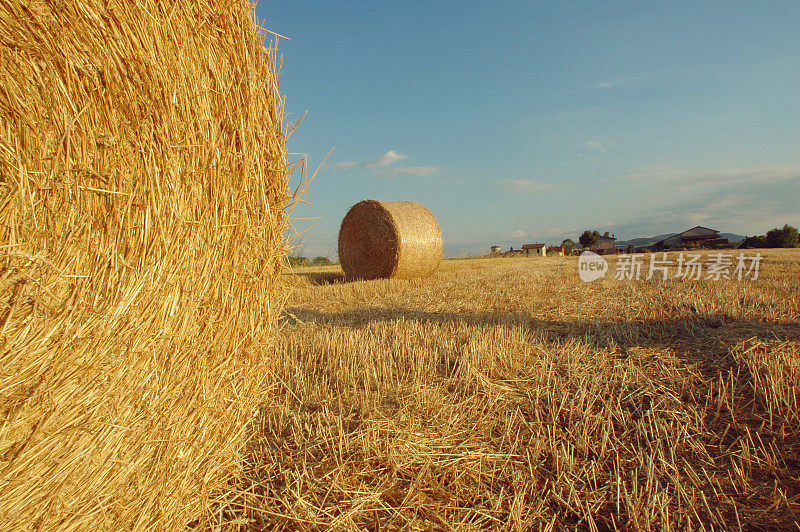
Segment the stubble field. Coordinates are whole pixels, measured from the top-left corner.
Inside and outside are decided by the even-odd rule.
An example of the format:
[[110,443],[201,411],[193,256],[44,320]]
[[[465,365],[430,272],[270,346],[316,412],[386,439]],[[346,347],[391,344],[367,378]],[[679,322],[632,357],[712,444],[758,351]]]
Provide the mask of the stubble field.
[[276,356],[268,363],[263,400],[245,457],[245,481],[234,490],[238,516],[263,529],[559,530],[800,529],[800,251],[764,251],[758,280],[677,280],[672,269],[669,280],[616,280],[613,265],[604,279],[588,284],[578,280],[577,258],[446,260],[430,279],[345,282],[338,267],[299,269],[285,279],[295,287],[282,317]]

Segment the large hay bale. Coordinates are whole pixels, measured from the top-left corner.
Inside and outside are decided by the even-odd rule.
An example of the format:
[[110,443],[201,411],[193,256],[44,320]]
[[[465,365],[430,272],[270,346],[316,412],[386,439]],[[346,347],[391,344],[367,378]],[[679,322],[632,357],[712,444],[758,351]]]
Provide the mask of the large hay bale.
[[443,244],[441,231],[434,215],[422,205],[413,201],[388,202],[373,200],[364,200],[353,206],[343,219],[339,233],[338,250],[341,265],[347,277],[363,279],[428,277],[436,270],[442,258]]
[[209,493],[222,489],[236,465],[240,439],[264,381],[258,365],[269,354],[268,340],[280,298],[277,282],[285,255],[286,153],[274,50],[265,48],[265,32],[255,23],[250,3],[240,0],[0,0],[0,435],[0,529],[92,527],[107,529],[181,527],[209,507]]

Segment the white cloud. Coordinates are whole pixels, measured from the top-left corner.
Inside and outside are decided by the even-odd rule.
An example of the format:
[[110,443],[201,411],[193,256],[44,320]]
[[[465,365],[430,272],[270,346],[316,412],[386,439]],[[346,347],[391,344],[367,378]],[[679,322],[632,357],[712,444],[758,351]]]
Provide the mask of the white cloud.
[[389,165],[400,160],[406,159],[409,156],[400,154],[394,150],[389,150],[389,151],[377,159],[373,161],[368,161],[367,167],[380,167]]
[[557,187],[551,184],[543,183],[532,180],[516,179],[512,179],[508,180],[503,180],[498,182],[498,185],[502,188],[510,192],[525,194],[529,194],[555,188]]
[[597,84],[597,88],[610,88],[614,86],[614,83],[610,81],[602,81],[604,82],[600,82]]
[[438,171],[438,168],[433,166],[411,166],[409,167],[400,167],[388,169],[384,169],[376,170],[376,174],[387,177],[393,177],[402,175],[419,176],[430,176],[434,174]]
[[364,161],[345,161],[336,163],[335,168],[373,168],[387,166],[409,157],[407,155],[399,154],[396,150],[392,149],[379,157],[378,158]]
[[353,169],[368,170],[371,174],[381,177],[414,176],[419,176],[424,177],[433,175],[438,172],[438,167],[432,166],[414,166],[385,168],[409,157],[408,155],[401,154],[393,149],[377,158],[363,161],[344,161],[335,164],[336,169]]

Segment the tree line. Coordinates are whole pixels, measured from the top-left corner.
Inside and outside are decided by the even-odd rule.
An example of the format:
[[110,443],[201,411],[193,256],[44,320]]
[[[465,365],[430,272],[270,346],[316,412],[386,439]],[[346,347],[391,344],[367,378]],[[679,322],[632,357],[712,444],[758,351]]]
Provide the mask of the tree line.
[[325,266],[335,264],[335,263],[326,257],[318,256],[311,259],[307,257],[301,256],[294,256],[290,255],[288,258],[290,266],[294,267],[299,266]]
[[766,235],[759,235],[748,237],[740,244],[739,248],[791,248],[800,246],[800,240],[797,228],[789,225],[785,224],[783,228],[775,228],[767,232]]

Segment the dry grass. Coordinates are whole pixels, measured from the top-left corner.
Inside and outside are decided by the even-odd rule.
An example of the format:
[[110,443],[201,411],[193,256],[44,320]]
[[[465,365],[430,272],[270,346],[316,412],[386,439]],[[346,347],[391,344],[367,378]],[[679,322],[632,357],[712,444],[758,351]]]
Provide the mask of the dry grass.
[[237,489],[238,503],[248,508],[234,513],[261,529],[526,529],[649,530],[702,529],[797,530],[800,516],[800,288],[797,250],[767,252],[759,281],[638,282],[607,279],[586,285],[578,281],[575,258],[445,261],[430,280],[343,282],[337,268],[301,269],[295,277],[277,353],[265,367],[270,376],[248,450],[245,481]]
[[257,369],[270,352],[269,337],[282,296],[276,284],[285,257],[286,151],[274,49],[264,49],[266,35],[253,22],[250,3],[237,0],[0,0],[0,529],[179,529],[202,512],[211,491],[223,485],[236,468],[239,436],[251,418],[264,374]]

